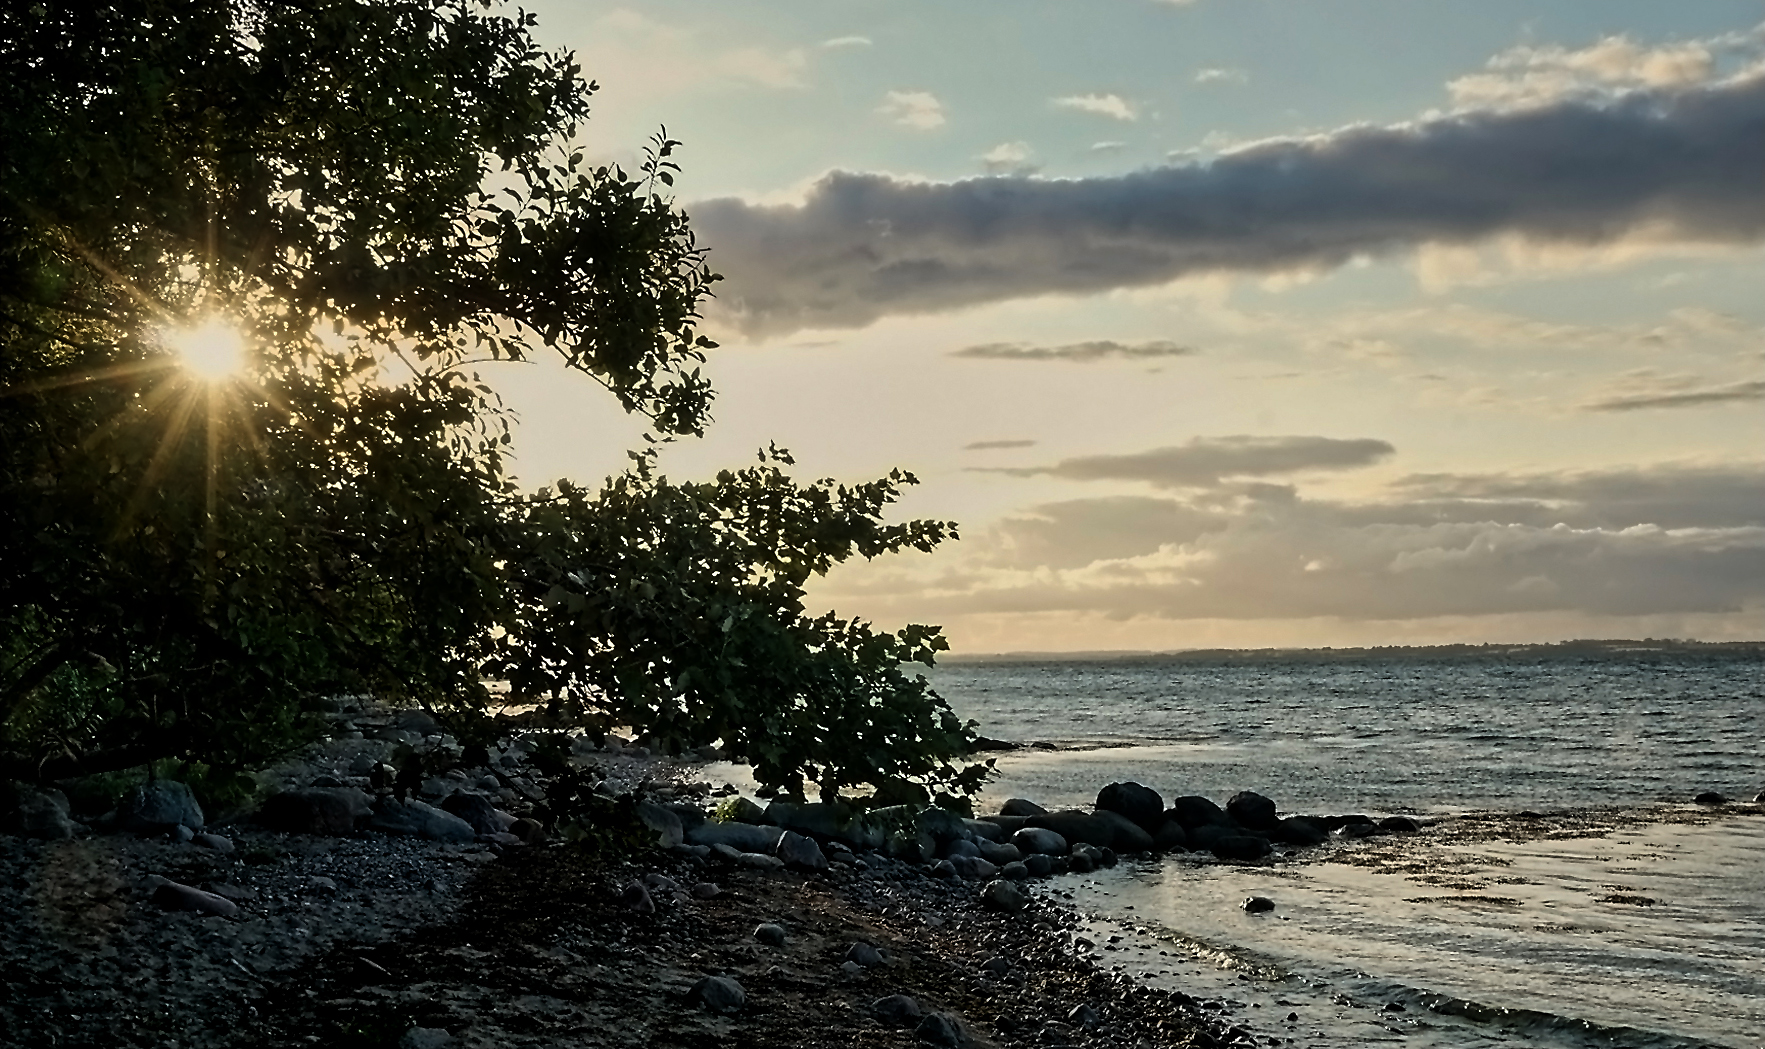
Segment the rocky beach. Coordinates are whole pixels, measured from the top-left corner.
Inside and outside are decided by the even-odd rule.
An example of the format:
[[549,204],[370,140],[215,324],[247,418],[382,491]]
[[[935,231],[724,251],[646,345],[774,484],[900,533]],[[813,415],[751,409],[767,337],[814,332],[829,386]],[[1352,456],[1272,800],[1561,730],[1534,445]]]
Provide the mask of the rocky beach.
[[1147,987],[1105,967],[1106,954],[1044,878],[1115,865],[1119,854],[1194,847],[1234,863],[1335,839],[1415,831],[1406,821],[1276,816],[1273,801],[1244,792],[1220,807],[1201,797],[1165,802],[1140,784],[1106,785],[1095,809],[1051,812],[1018,798],[983,820],[918,805],[868,811],[752,800],[698,778],[700,763],[655,757],[630,741],[512,732],[482,751],[463,747],[425,714],[351,703],[333,712],[334,736],[260,776],[258,797],[210,817],[182,783],[165,780],[130,785],[101,813],[102,794],[13,789],[0,842],[0,1043],[11,1046],[441,1046],[854,1045],[1217,1046],[1253,1043],[1228,1000]]

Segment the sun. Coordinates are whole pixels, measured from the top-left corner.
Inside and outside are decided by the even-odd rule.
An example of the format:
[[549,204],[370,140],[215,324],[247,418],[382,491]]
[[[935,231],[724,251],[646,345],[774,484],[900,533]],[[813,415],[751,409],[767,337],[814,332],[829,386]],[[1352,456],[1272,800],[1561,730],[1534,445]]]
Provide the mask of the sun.
[[236,377],[243,369],[245,362],[244,340],[236,329],[219,318],[211,318],[195,326],[171,331],[167,337],[167,344],[176,351],[186,369],[207,382],[221,382]]

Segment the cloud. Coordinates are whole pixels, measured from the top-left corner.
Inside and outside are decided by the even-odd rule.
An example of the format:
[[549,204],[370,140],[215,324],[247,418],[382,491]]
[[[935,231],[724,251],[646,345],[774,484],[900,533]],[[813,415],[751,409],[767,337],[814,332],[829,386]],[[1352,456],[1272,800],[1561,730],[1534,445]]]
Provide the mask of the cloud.
[[1750,380],[1696,389],[1668,390],[1652,393],[1637,393],[1610,397],[1593,401],[1582,406],[1584,410],[1606,412],[1669,408],[1701,407],[1716,404],[1744,403],[1765,401],[1765,380]]
[[1138,115],[1131,104],[1116,94],[1087,94],[1083,95],[1061,97],[1052,99],[1050,103],[1059,108],[1065,108],[1130,122],[1138,119]]
[[972,442],[963,446],[963,450],[970,451],[1027,448],[1037,444],[1036,440],[1024,439],[1004,439],[1000,440],[987,440]]
[[1074,480],[1142,480],[1160,488],[1201,488],[1217,486],[1227,479],[1289,474],[1315,470],[1338,470],[1369,466],[1395,453],[1394,447],[1385,441],[1369,439],[1348,440],[1309,436],[1260,437],[1243,435],[1194,439],[1183,445],[1127,454],[1108,454],[1070,458],[1048,466],[1017,468],[970,468],[1019,476],[1047,475]]
[[872,46],[873,42],[870,38],[856,35],[837,37],[823,41],[819,46],[826,49],[863,48]]
[[1093,340],[1076,343],[1051,346],[1036,346],[1019,343],[993,343],[974,345],[952,352],[950,356],[966,358],[1043,361],[1054,360],[1092,362],[1108,359],[1153,359],[1193,355],[1196,349],[1166,340],[1156,340],[1138,343],[1123,343],[1111,340]]
[[1127,143],[1116,140],[1094,142],[1089,148],[1089,152],[1098,153],[1116,152],[1126,148]]
[[1458,78],[1447,85],[1455,104],[1470,107],[1542,105],[1577,95],[1632,88],[1654,89],[1684,87],[1708,81],[1716,71],[1716,56],[1708,42],[1698,41],[1675,42],[1650,49],[1621,35],[1608,37],[1584,49],[1570,50],[1557,46],[1513,48],[1490,59],[1485,72]]
[[1249,79],[1248,75],[1244,70],[1235,68],[1204,68],[1196,71],[1193,77],[1193,81],[1198,84],[1218,84],[1222,83],[1237,84],[1246,84]]
[[1028,175],[1037,170],[1038,166],[1030,162],[1033,152],[1026,142],[1014,141],[999,144],[979,157],[986,171],[992,174],[1009,174]]
[[897,125],[918,130],[931,130],[943,126],[946,122],[942,104],[932,93],[920,91],[889,91],[876,111]]
[[[1271,140],[1237,147],[1211,160],[1080,180],[990,176],[942,184],[846,171],[827,174],[796,204],[762,205],[729,198],[699,202],[687,210],[726,283],[719,290],[719,315],[755,336],[809,327],[854,327],[890,314],[923,313],[1041,294],[1088,294],[1222,271],[1271,273],[1319,269],[1430,245],[1473,245],[1508,235],[1546,244],[1599,246],[1645,235],[1656,242],[1750,245],[1765,237],[1765,193],[1759,192],[1759,172],[1765,169],[1765,72],[1706,86],[1639,90],[1604,99],[1576,98],[1524,109],[1465,112],[1394,126],[1353,126],[1310,137]],[[896,120],[918,112],[924,127],[943,115],[926,94],[924,107],[890,103]]]

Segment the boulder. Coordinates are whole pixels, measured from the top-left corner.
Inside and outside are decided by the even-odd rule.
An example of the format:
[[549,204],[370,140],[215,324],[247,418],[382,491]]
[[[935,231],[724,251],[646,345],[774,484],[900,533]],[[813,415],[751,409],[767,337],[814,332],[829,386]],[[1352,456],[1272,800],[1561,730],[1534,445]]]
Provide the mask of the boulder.
[[323,788],[309,787],[281,792],[266,798],[258,813],[258,821],[268,828],[285,832],[333,836],[347,835],[353,832],[358,821],[372,815],[373,806],[366,792],[353,788]]
[[1031,875],[1025,862],[1017,861],[1004,864],[1000,871],[1000,876],[1005,879],[1014,881],[1027,880]]
[[121,829],[141,834],[163,834],[180,825],[196,830],[204,829],[205,821],[203,812],[187,784],[168,780],[157,780],[134,787],[124,796],[117,809],[118,825]]
[[848,949],[842,960],[855,963],[861,966],[868,968],[884,964],[886,960],[886,956],[872,944],[864,941],[855,941]]
[[413,1027],[405,1032],[396,1044],[398,1049],[451,1049],[456,1043],[452,1034],[444,1028]]
[[979,848],[975,843],[966,839],[955,839],[944,845],[942,849],[943,858],[954,859],[960,856],[973,857],[981,855]]
[[925,1043],[947,1049],[956,1049],[962,1045],[962,1038],[957,1024],[948,1016],[938,1013],[927,1013],[921,1019],[915,1029],[915,1036]]
[[1170,809],[1166,810],[1166,818],[1177,822],[1187,831],[1193,831],[1196,827],[1208,825],[1219,825],[1228,823],[1227,814],[1208,798],[1197,796],[1184,796],[1174,800]]
[[691,844],[711,846],[726,845],[744,852],[773,853],[784,831],[776,827],[734,822],[708,822],[685,835],[685,841]]
[[1000,842],[1005,836],[1004,829],[996,823],[982,819],[964,819],[962,822],[970,837],[978,842],[982,840],[993,842]]
[[897,994],[878,999],[871,1006],[871,1015],[880,1022],[888,1026],[901,1027],[916,1024],[922,1017],[922,1011],[917,1001],[912,997]]
[[153,903],[168,911],[186,911],[232,918],[240,911],[234,902],[222,896],[169,880],[161,883],[154,890],[150,898]]
[[719,821],[753,824],[766,823],[766,810],[750,799],[744,796],[736,795],[718,804],[716,808],[716,816]]
[[1728,798],[1719,792],[1707,791],[1697,794],[1693,799],[1694,803],[1702,805],[1718,806],[1727,804]]
[[785,865],[794,869],[815,871],[826,870],[829,864],[825,855],[815,841],[794,831],[785,830],[781,835],[776,848],[776,855]]
[[991,841],[982,840],[975,843],[979,857],[993,863],[1002,865],[1023,859],[1021,851],[1015,845],[995,843]]
[[988,882],[981,891],[981,898],[992,907],[1008,912],[1021,910],[1028,902],[1028,895],[1013,882],[1001,879]]
[[1097,797],[1095,808],[1099,811],[1109,811],[1125,817],[1151,835],[1164,820],[1164,805],[1161,796],[1154,790],[1136,782],[1128,781],[1112,783],[1102,788]]
[[684,840],[684,831],[682,821],[676,813],[661,805],[650,801],[638,801],[634,807],[634,815],[650,832],[654,833],[656,844],[664,848],[682,844]]
[[988,880],[999,876],[1000,867],[977,856],[962,856],[949,860],[960,877],[971,880]]
[[648,888],[643,882],[634,880],[626,885],[622,891],[619,900],[620,905],[626,909],[641,914],[653,914],[657,910],[653,898]]
[[1240,791],[1232,796],[1226,804],[1225,811],[1233,820],[1246,829],[1257,831],[1267,831],[1274,827],[1279,819],[1275,803],[1270,799],[1253,791]]
[[0,783],[0,792],[11,794],[11,798],[0,797],[0,830],[18,835],[49,840],[72,838],[80,828],[70,815],[67,797],[59,790],[40,790],[25,786],[13,793],[4,783]]
[[936,841],[931,835],[921,832],[906,830],[898,830],[891,833],[885,843],[885,850],[890,857],[911,863],[924,863],[934,859],[936,851]]
[[496,809],[488,799],[478,794],[459,792],[448,796],[440,806],[443,810],[464,819],[478,834],[493,834],[506,832],[515,820]]
[[732,978],[720,976],[707,976],[694,983],[688,992],[690,998],[717,1012],[737,1012],[745,1006],[746,998],[745,992],[739,983]]
[[1312,847],[1323,844],[1328,840],[1329,835],[1320,822],[1312,818],[1303,816],[1293,816],[1279,820],[1269,833],[1271,840],[1296,847]]
[[1266,839],[1247,835],[1226,834],[1214,841],[1210,848],[1216,857],[1223,860],[1247,862],[1260,859],[1268,855],[1271,850],[1270,844]]
[[229,838],[215,833],[201,833],[193,836],[193,843],[200,847],[224,854],[232,854],[235,850],[234,842]]
[[935,806],[928,806],[919,811],[915,817],[914,824],[921,833],[928,834],[939,844],[947,843],[958,839],[965,840],[970,836],[964,824],[964,818],[957,814]]
[[787,942],[787,933],[783,926],[776,923],[762,923],[756,927],[753,933],[753,938],[758,942],[769,946],[782,948]]
[[420,801],[386,798],[377,804],[368,825],[371,829],[390,834],[419,837],[446,842],[462,843],[471,841],[477,836],[471,825],[459,817]]
[[1393,833],[1404,834],[1411,834],[1420,832],[1421,826],[1416,820],[1405,816],[1390,816],[1379,821],[1378,826],[1382,829]]
[[1185,833],[1188,841],[1188,848],[1195,850],[1209,850],[1221,838],[1238,834],[1237,829],[1226,825],[1204,823],[1188,829]]
[[1187,848],[1189,844],[1188,837],[1181,824],[1174,820],[1165,820],[1153,835],[1153,848],[1160,851],[1167,851]]
[[523,817],[514,821],[509,827],[509,831],[528,845],[535,844],[543,840],[545,835],[544,826],[538,821],[529,817]]
[[1062,855],[1068,850],[1068,842],[1061,834],[1049,829],[1037,827],[1026,827],[1013,834],[1010,843],[1018,848],[1023,854]]
[[662,807],[675,814],[680,821],[684,831],[704,824],[707,820],[707,815],[699,806],[689,803],[680,802],[666,804]]
[[1044,854],[1027,854],[1021,862],[1030,877],[1046,877],[1053,873],[1054,864],[1052,857]]
[[1006,816],[1018,816],[1025,817],[1043,815],[1047,814],[1048,810],[1027,799],[1013,798],[1006,801],[1001,807],[999,815]]
[[1338,827],[1335,832],[1339,837],[1347,839],[1355,839],[1376,836],[1387,833],[1384,829],[1370,821],[1346,823]]
[[1024,816],[1015,816],[996,815],[982,817],[982,821],[992,824],[999,828],[1000,835],[997,840],[1004,840],[1017,831],[1027,825],[1030,817]]
[[1266,913],[1275,909],[1275,903],[1266,897],[1252,896],[1245,899],[1239,907],[1248,913]]
[[1064,810],[1030,818],[1028,827],[1051,830],[1060,835],[1070,845],[1083,843],[1101,847],[1112,847],[1116,833],[1115,824],[1106,818],[1079,810]]
[[[1139,824],[1116,811],[1099,809],[1095,814],[1096,818],[1111,824],[1113,832],[1113,841],[1103,847],[1126,853],[1140,853],[1150,851],[1154,848],[1153,836]],[[1162,807],[1157,814],[1162,820]]]
[[1071,852],[1066,858],[1068,869],[1071,873],[1083,874],[1093,871],[1101,866],[1099,855],[1093,846],[1083,843],[1074,846]]

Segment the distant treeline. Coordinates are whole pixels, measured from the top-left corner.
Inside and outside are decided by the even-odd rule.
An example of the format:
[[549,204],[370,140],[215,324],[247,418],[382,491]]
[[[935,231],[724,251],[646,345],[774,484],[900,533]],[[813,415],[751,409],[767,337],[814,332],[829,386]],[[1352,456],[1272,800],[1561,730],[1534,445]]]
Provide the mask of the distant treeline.
[[952,654],[941,658],[944,663],[1039,662],[1093,662],[1097,661],[1167,663],[1332,661],[1337,662],[1431,662],[1461,660],[1541,661],[1545,660],[1664,656],[1688,656],[1765,660],[1765,641],[1707,642],[1690,640],[1645,638],[1635,639],[1584,639],[1545,644],[1459,644],[1424,646],[1383,646],[1356,648],[1197,649],[1166,652],[1116,651],[1049,653]]

